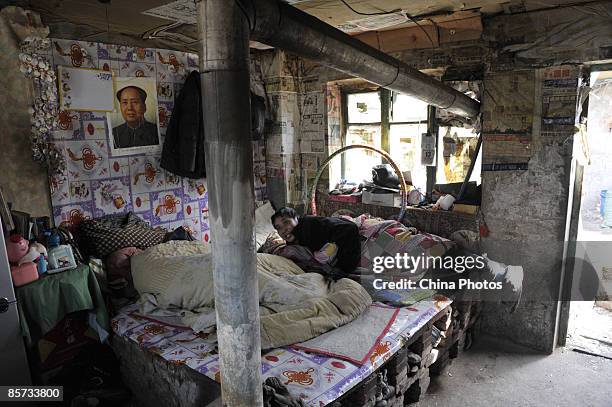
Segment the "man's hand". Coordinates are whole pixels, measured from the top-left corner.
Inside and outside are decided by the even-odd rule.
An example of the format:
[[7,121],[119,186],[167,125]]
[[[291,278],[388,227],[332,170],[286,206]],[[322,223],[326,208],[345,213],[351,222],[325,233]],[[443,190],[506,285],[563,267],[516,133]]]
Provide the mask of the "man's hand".
[[338,246],[334,243],[327,243],[318,251],[314,253],[314,257],[319,263],[324,264],[333,264],[336,256],[338,252]]

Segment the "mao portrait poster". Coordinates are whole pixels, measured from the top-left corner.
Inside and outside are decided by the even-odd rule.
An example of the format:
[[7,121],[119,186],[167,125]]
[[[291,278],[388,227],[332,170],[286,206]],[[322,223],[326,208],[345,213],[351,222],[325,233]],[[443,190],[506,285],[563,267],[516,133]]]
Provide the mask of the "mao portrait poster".
[[144,153],[155,154],[161,150],[158,120],[158,107],[156,82],[154,78],[144,77],[116,77],[115,82],[115,89],[114,108],[113,112],[107,113],[111,154],[115,156],[131,155]]

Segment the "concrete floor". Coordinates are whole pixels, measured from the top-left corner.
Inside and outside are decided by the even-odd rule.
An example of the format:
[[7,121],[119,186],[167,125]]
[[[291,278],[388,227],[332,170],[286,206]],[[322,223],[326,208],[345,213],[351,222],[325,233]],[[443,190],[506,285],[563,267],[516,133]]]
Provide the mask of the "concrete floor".
[[480,340],[475,343],[473,348],[460,354],[442,376],[432,379],[427,395],[416,406],[420,407],[443,406],[536,406],[540,407],[553,406],[577,406],[608,407],[612,406],[612,360],[575,352],[566,348],[558,348],[551,356],[502,352],[493,350],[493,346]]

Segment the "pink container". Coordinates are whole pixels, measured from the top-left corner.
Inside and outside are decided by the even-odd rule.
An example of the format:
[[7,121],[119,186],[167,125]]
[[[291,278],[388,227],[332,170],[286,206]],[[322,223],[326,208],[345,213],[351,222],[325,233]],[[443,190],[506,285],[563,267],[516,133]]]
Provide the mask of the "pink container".
[[21,235],[11,235],[9,239],[6,243],[6,246],[9,262],[14,263],[18,263],[21,258],[28,252],[29,245],[28,241],[24,239]]
[[27,262],[17,266],[11,266],[11,273],[14,287],[18,287],[27,284],[34,281],[38,279],[39,277],[36,264],[32,262]]

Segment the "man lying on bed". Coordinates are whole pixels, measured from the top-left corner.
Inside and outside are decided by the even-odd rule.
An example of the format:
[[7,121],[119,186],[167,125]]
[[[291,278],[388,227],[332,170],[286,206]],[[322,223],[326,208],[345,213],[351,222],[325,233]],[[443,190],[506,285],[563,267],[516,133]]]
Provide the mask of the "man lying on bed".
[[271,223],[288,245],[287,249],[298,248],[294,246],[300,246],[308,248],[321,268],[315,267],[304,268],[305,271],[314,271],[323,273],[335,280],[344,277],[356,268],[360,261],[361,251],[360,237],[358,227],[353,222],[339,218],[314,216],[298,216],[297,212],[291,208],[284,207],[275,212],[271,218]]

